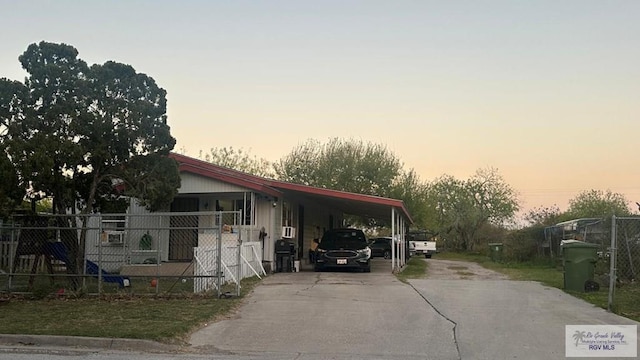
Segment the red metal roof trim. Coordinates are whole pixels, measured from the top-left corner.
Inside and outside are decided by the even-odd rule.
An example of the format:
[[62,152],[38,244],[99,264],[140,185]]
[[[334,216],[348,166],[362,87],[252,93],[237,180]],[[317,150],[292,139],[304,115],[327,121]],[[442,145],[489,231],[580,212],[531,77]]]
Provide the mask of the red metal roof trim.
[[216,165],[211,163],[175,153],[172,153],[168,156],[178,161],[180,171],[184,171],[200,175],[262,192],[269,195],[276,196],[283,196],[279,189],[295,191],[311,194],[362,202],[389,206],[401,209],[405,217],[411,222],[413,222],[402,200],[381,197],[347,192],[303,185],[269,179]]
[[389,206],[401,209],[407,219],[411,222],[413,222],[402,200],[381,197],[377,196],[354,193],[342,191],[291,183],[268,179],[265,179],[268,183],[270,187],[302,192],[311,194],[362,202]]

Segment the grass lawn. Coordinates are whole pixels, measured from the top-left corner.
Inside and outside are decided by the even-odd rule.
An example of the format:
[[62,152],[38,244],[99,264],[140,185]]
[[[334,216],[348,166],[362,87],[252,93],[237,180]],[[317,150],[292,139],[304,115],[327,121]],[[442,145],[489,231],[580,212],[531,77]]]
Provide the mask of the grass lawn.
[[[440,259],[468,261],[476,262],[486,268],[500,272],[508,276],[514,280],[522,280],[537,281],[548,286],[564,289],[564,281],[562,269],[555,262],[544,259],[536,261],[517,263],[511,263],[507,262],[501,263],[491,261],[486,255],[476,254],[447,252],[438,254],[433,258]],[[636,284],[628,284],[623,286],[617,287],[615,291],[613,311],[617,314],[640,322],[640,286]],[[601,286],[600,291],[585,293],[570,291],[565,291],[570,294],[602,308],[607,309],[608,299],[608,286]]]
[[396,277],[401,281],[405,282],[409,279],[416,279],[425,278],[428,265],[428,262],[424,261],[422,257],[413,256],[415,257],[411,257],[402,271],[396,274]]
[[183,343],[189,334],[201,324],[227,314],[240,304],[241,299],[260,281],[256,278],[242,280],[242,296],[238,298],[218,299],[214,296],[152,297],[138,297],[126,295],[108,295],[100,298],[90,297],[77,299],[65,298],[30,300],[10,298],[0,302],[0,310],[2,317],[0,324],[0,334],[11,334],[58,335],[145,339],[177,344]]

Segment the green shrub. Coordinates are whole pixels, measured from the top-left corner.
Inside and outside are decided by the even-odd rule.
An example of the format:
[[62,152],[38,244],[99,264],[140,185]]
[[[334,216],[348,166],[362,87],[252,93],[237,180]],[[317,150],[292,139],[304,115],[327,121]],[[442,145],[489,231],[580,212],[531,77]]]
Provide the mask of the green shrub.
[[538,254],[538,245],[543,235],[542,228],[539,229],[536,227],[529,228],[513,231],[508,234],[505,238],[503,250],[503,258],[508,261],[514,261],[519,262],[530,261],[536,258]]

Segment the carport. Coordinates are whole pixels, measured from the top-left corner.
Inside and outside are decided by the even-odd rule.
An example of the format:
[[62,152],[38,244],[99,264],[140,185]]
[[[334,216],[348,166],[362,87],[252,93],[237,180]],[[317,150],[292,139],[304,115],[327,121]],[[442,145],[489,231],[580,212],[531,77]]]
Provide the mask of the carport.
[[387,224],[391,227],[391,236],[400,241],[395,241],[392,250],[391,267],[392,271],[404,266],[406,262],[406,255],[405,233],[407,228],[413,221],[402,200],[374,196],[327,189],[271,180],[269,180],[269,186],[282,192],[286,198],[294,198],[304,203],[315,203],[330,208],[347,215],[352,215],[375,219],[377,221]]

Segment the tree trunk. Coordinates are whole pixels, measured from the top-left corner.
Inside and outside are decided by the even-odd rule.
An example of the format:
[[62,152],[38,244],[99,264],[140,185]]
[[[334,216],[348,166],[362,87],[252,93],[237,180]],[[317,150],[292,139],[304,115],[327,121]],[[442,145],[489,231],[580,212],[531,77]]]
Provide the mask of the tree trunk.
[[69,277],[70,285],[73,290],[78,290],[80,284],[78,275],[81,275],[81,267],[79,266],[82,262],[78,261],[79,255],[78,243],[76,227],[74,226],[75,222],[73,218],[66,214],[67,208],[63,201],[57,200],[54,208],[56,208],[58,213],[55,224],[60,234],[60,239],[66,248],[67,254],[66,264],[67,274],[72,276]]

